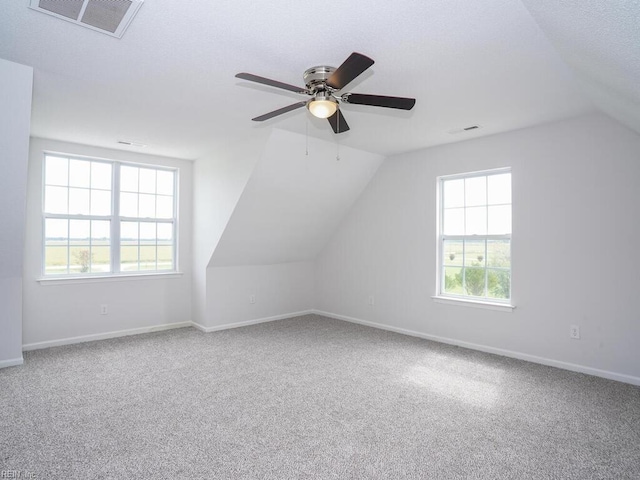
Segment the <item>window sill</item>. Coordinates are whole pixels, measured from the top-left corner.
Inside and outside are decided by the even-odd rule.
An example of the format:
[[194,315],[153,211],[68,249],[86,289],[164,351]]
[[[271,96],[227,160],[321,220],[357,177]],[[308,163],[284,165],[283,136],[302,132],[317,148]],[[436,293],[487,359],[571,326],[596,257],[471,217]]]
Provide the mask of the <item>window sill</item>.
[[497,303],[482,301],[458,298],[439,296],[432,296],[431,298],[437,303],[460,306],[502,311],[506,311],[511,312],[515,307],[514,305],[502,303]]
[[89,283],[112,282],[151,280],[161,280],[179,278],[183,277],[183,272],[168,272],[166,273],[147,273],[125,274],[114,275],[94,276],[66,277],[44,277],[36,279],[37,282],[45,286]]

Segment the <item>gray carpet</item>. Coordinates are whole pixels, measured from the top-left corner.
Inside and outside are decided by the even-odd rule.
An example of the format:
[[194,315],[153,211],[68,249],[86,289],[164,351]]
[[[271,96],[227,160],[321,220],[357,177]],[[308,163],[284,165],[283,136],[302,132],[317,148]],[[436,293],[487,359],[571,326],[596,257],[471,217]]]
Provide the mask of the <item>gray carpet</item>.
[[185,329],[27,352],[24,366],[0,370],[0,471],[17,471],[38,479],[292,479],[297,478],[348,479],[383,478],[484,479],[640,479],[640,388],[611,381],[310,315],[303,317],[208,334]]

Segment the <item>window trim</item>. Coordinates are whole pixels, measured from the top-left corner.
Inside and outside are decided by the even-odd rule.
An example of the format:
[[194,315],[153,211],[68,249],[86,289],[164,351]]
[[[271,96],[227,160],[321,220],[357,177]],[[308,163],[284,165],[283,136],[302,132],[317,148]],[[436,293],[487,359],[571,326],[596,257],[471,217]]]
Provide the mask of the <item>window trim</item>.
[[[437,226],[436,237],[436,293],[431,298],[437,303],[483,308],[494,310],[511,311],[515,308],[513,301],[512,282],[513,260],[509,269],[510,275],[510,298],[504,300],[453,294],[444,292],[444,278],[443,274],[444,258],[444,241],[449,240],[459,240],[464,241],[475,237],[479,240],[509,240],[509,247],[511,252],[512,240],[512,234],[490,235],[444,235],[444,190],[443,185],[445,181],[473,178],[485,176],[512,173],[511,167],[500,167],[486,170],[437,176],[436,203]],[[513,205],[513,198],[510,203],[511,209]],[[485,266],[485,283],[487,268]]]
[[[120,279],[146,278],[153,277],[175,278],[183,275],[179,268],[179,218],[178,203],[180,171],[179,167],[174,167],[149,163],[140,163],[79,154],[74,154],[50,150],[44,150],[42,156],[42,171],[40,192],[41,198],[41,244],[40,277],[35,280],[43,284],[81,283],[85,281],[108,281]],[[112,168],[111,197],[111,215],[94,215],[45,213],[46,161],[47,156],[57,156],[73,159],[110,164]],[[118,238],[117,242],[111,241],[110,246],[110,265],[111,271],[105,272],[54,274],[46,274],[46,222],[48,218],[92,220],[107,220],[111,222],[110,234],[112,240]],[[120,215],[120,166],[129,166],[137,168],[146,168],[173,172],[173,217],[168,219],[152,218],[124,217]],[[148,270],[120,271],[120,221],[150,222],[159,223],[172,223],[172,240],[173,270]],[[114,271],[117,266],[119,271]]]

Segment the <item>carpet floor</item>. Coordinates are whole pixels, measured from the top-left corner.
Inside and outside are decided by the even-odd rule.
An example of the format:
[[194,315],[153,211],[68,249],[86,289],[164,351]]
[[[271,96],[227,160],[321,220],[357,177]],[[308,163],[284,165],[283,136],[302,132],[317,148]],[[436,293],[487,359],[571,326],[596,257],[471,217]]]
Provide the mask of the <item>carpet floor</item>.
[[27,352],[24,366],[0,369],[0,470],[6,478],[69,479],[396,479],[640,479],[640,387],[419,339],[313,315],[297,318],[206,334],[189,328]]

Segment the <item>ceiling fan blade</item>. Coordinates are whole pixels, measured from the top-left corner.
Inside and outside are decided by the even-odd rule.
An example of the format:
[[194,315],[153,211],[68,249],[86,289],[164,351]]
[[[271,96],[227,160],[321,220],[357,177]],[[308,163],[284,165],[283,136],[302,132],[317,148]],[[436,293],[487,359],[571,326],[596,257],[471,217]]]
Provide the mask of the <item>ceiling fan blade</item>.
[[270,86],[298,93],[306,94],[309,93],[305,88],[296,86],[273,80],[263,77],[247,73],[242,72],[235,75],[235,77],[246,80]]
[[267,120],[279,115],[289,112],[302,107],[306,105],[307,101],[302,101],[276,110],[260,116],[256,117],[251,120],[260,122]]
[[331,116],[327,118],[335,134],[341,133],[351,130],[340,110],[339,109]]
[[375,63],[372,59],[356,52],[353,52],[327,80],[326,84],[334,89],[339,90],[343,88]]
[[411,110],[415,104],[416,100],[412,98],[375,95],[349,93],[342,96],[341,100],[347,103],[392,108],[406,110]]

